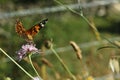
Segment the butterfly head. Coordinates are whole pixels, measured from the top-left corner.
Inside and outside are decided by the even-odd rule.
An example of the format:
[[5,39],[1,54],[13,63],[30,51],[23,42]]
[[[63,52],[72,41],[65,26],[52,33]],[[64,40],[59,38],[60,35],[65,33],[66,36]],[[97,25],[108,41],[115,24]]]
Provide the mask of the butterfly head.
[[40,24],[40,25],[42,28],[45,27],[46,22],[47,24],[48,19],[45,19],[41,21]]

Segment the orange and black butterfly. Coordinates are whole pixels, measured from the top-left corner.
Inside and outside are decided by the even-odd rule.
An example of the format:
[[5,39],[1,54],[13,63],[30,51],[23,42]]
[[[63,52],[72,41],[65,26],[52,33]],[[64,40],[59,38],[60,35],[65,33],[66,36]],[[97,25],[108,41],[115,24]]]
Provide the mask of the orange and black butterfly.
[[41,28],[44,28],[46,23],[47,23],[48,19],[45,19],[43,20],[29,29],[27,31],[22,24],[22,22],[18,20],[16,22],[15,28],[17,33],[24,38],[25,38],[26,41],[29,42],[33,41],[33,37],[39,32]]

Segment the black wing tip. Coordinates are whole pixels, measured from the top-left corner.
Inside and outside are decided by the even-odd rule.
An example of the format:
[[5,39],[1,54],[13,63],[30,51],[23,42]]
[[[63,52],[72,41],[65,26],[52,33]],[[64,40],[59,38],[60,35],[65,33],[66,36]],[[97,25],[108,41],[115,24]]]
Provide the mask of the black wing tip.
[[43,22],[40,23],[45,24],[48,22],[48,18],[45,19],[41,21]]
[[48,18],[47,18],[43,20],[43,23],[48,21]]
[[45,27],[45,25],[48,21],[48,18],[45,18],[47,19],[43,19],[40,23],[40,26],[43,27]]
[[43,19],[46,21],[48,21],[48,18],[45,18],[47,19]]

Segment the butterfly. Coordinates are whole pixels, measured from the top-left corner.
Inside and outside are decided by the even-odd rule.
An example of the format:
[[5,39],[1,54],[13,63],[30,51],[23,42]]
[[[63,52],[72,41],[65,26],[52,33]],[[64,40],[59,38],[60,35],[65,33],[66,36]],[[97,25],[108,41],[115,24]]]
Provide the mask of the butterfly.
[[48,19],[45,19],[40,22],[39,23],[34,25],[34,26],[27,30],[26,30],[22,24],[22,23],[18,18],[16,21],[15,27],[16,33],[17,33],[24,38],[25,38],[26,41],[29,42],[33,41],[33,37],[43,28],[44,28],[46,23],[47,23]]

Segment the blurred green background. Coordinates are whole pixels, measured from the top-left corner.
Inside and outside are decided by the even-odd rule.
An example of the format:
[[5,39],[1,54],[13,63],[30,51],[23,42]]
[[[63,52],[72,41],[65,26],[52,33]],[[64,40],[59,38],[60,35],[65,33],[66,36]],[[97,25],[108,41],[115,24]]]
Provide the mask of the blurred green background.
[[[49,52],[47,53],[48,49],[44,49],[43,44],[44,45],[46,40],[48,40],[52,39],[53,41],[54,47],[58,52],[60,56],[73,74],[77,77],[78,80],[83,80],[80,78],[88,76],[93,76],[94,78],[104,76],[112,73],[109,67],[108,67],[110,55],[113,54],[119,54],[119,49],[112,48],[108,49],[103,49],[99,51],[96,50],[100,47],[105,45],[102,44],[103,43],[97,42],[101,44],[100,45],[94,45],[94,42],[97,41],[95,36],[87,22],[82,18],[78,15],[69,11],[70,10],[59,11],[51,12],[50,13],[49,8],[59,7],[60,9],[60,5],[55,2],[51,0],[0,0],[0,47],[4,50],[11,56],[15,58],[17,54],[15,52],[19,50],[20,49],[22,45],[26,43],[24,39],[19,36],[15,31],[15,23],[17,18],[19,18],[25,27],[27,29],[28,29],[37,23],[46,18],[48,18],[48,23],[47,23],[45,28],[40,31],[34,38],[34,42],[36,43],[37,48],[42,48],[48,55],[41,56],[37,56],[33,57],[33,61],[38,64],[38,65],[40,69],[39,73],[42,75],[42,69],[44,65],[41,61],[41,58],[45,57],[53,66],[52,68],[47,66],[45,66],[45,71],[46,79],[44,80],[65,80],[70,77],[69,76],[68,74],[60,64],[60,63],[54,54],[48,54]],[[111,38],[119,37],[120,31],[120,13],[119,15],[120,10],[118,9],[120,5],[119,3],[117,3],[111,4],[113,3],[106,5],[99,5],[91,7],[87,7],[83,6],[83,13],[85,17],[89,20],[92,20],[99,32],[107,38]],[[11,78],[11,80],[30,80],[30,78],[22,71],[11,61],[1,52],[0,53],[1,64],[0,67],[0,80],[5,80],[6,76]],[[83,58],[81,62],[78,60],[73,49],[72,48],[69,43],[71,41],[75,41],[80,47],[82,51]],[[23,61],[17,62],[22,66],[29,72],[33,75],[35,76],[35,74],[31,67],[26,61],[22,60]],[[77,0],[60,0],[64,5],[77,4]],[[92,3],[93,6],[97,4],[91,2],[95,1],[93,0],[81,0],[81,4],[87,3],[85,4],[87,4]],[[44,12],[39,14],[39,12],[35,12],[34,10],[44,9],[48,7],[48,12],[46,13]],[[26,16],[26,14],[20,15],[16,15],[17,13],[12,14],[13,12],[17,12],[21,11],[25,12],[28,10],[30,10]],[[74,9],[79,12],[80,12],[79,8]],[[62,48],[63,51],[58,51],[59,48]],[[88,43],[92,43],[93,41],[93,45],[89,45]],[[107,43],[106,45],[112,45]],[[7,13],[9,15],[4,15]],[[81,48],[81,44],[83,45]],[[104,40],[103,37],[102,40]],[[33,14],[32,12],[33,9]],[[88,46],[86,47],[83,46]]]

